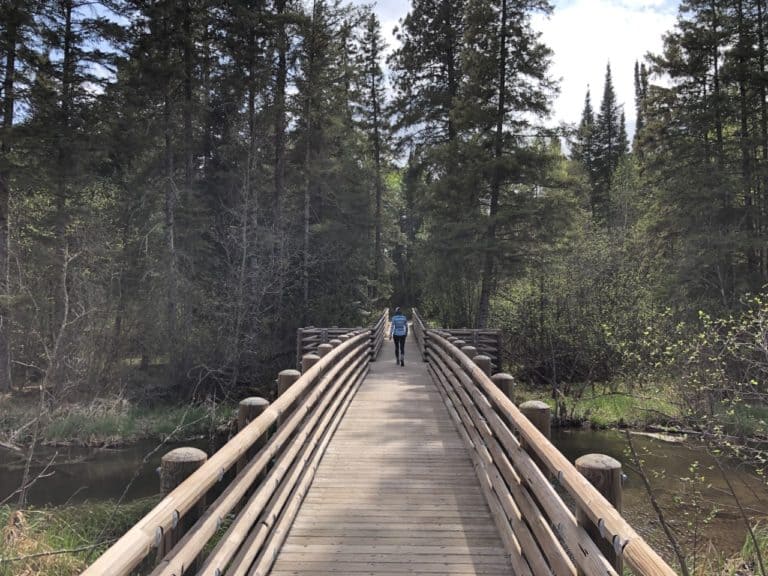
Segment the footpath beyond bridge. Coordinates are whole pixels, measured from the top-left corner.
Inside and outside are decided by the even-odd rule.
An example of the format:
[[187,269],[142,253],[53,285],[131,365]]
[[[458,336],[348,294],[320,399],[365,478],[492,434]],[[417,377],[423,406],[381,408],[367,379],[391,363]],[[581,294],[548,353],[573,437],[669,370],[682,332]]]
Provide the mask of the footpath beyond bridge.
[[[620,505],[620,466],[610,458],[594,455],[579,460],[579,471],[548,442],[549,413],[540,402],[525,408],[533,423],[512,403],[512,377],[500,373],[490,377],[497,360],[489,333],[462,331],[461,336],[483,346],[490,358],[447,331],[427,330],[416,311],[404,367],[396,366],[390,350],[380,354],[387,323],[386,311],[370,329],[307,329],[298,333],[302,372],[287,369],[279,374],[276,400],[248,399],[241,403],[238,435],[210,458],[195,449],[179,449],[165,456],[163,470],[164,499],[82,574],[89,576],[142,573],[154,576],[190,574],[220,575],[422,574],[619,575],[624,565],[638,575],[671,575],[675,573],[633,530],[603,494]],[[575,504],[568,506],[560,496],[564,491]],[[309,347],[318,354],[302,354]]]

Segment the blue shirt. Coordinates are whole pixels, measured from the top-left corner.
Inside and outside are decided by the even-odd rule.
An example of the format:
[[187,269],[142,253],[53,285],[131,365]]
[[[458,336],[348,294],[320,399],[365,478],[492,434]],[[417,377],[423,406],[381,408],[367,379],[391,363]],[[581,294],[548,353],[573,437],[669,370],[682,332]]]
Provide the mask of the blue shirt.
[[393,316],[391,320],[391,336],[407,336],[408,331],[407,322],[407,318],[402,314],[398,314]]

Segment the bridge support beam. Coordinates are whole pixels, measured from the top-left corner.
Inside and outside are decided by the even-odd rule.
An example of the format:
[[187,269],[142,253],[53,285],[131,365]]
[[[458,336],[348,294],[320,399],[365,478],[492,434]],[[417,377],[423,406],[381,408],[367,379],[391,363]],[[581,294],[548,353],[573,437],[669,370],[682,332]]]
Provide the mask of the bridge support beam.
[[[622,509],[622,470],[621,463],[609,456],[600,454],[587,454],[576,460],[575,465],[577,470],[621,513]],[[577,506],[576,513],[577,523],[584,528],[597,544],[605,556],[616,570],[618,574],[622,574],[623,564],[620,549],[604,538],[602,527],[592,523],[587,513]],[[618,547],[622,545],[618,543]]]

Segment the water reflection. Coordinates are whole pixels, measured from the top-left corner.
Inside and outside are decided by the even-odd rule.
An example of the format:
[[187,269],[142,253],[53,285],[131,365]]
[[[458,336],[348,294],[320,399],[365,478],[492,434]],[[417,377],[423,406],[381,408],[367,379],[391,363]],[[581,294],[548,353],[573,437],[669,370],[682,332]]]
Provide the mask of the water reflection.
[[[94,501],[119,498],[134,475],[139,472],[126,497],[132,499],[153,495],[159,491],[159,478],[156,470],[163,454],[181,444],[167,444],[153,454],[143,463],[144,458],[156,449],[159,443],[155,441],[145,441],[118,449],[105,449],[74,447],[55,448],[43,447],[37,451],[30,478],[36,477],[55,456],[54,463],[50,470],[51,475],[38,480],[29,490],[28,503],[37,506]],[[19,488],[23,477],[25,460],[0,451],[0,502]],[[207,440],[183,443],[207,450]]]
[[[686,550],[690,553],[696,523],[700,532],[698,546],[703,546],[709,540],[720,554],[731,555],[739,551],[746,537],[746,528],[740,516],[734,499],[714,460],[703,448],[687,444],[671,443],[647,437],[632,435],[633,443],[644,463],[656,497],[665,512],[665,517],[674,528]],[[615,431],[557,430],[553,432],[553,443],[572,461],[587,453],[604,453],[620,461],[627,476],[623,496],[623,513],[637,531],[671,561],[670,551],[641,479],[632,466],[624,433]],[[734,462],[727,462],[725,467],[738,498],[754,520],[768,515],[768,491],[764,482],[750,471]],[[693,477],[691,467],[698,461],[697,474],[704,479],[693,483],[682,479]],[[693,489],[700,493],[700,504],[694,507],[689,504],[694,498]],[[700,521],[709,514],[712,518],[705,524]]]

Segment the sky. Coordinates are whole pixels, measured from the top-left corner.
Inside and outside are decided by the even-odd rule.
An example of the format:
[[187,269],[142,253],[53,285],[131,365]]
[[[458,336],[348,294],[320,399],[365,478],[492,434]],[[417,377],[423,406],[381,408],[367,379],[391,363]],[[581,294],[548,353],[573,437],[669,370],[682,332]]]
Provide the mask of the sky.
[[[618,102],[623,103],[630,135],[634,132],[635,117],[633,64],[649,52],[660,52],[663,34],[673,28],[676,17],[678,0],[554,0],[555,6],[554,13],[547,17],[536,15],[533,21],[534,27],[542,33],[542,39],[554,52],[550,75],[560,80],[560,94],[554,102],[552,124],[563,122],[577,123],[580,119],[587,87],[591,87],[592,105],[597,111],[601,100],[607,63],[610,62],[613,80]],[[396,42],[392,34],[393,29],[410,8],[410,0],[378,0],[374,8],[382,23],[382,28],[391,49]]]

